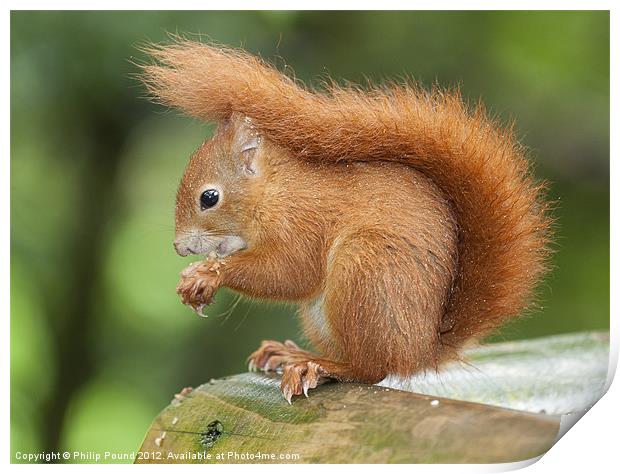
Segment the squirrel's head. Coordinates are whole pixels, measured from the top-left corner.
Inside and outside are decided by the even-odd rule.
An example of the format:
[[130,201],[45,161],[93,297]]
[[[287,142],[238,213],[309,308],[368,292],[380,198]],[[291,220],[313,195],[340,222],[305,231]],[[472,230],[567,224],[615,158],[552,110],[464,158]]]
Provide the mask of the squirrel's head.
[[252,236],[248,234],[251,228],[256,208],[263,190],[264,177],[260,170],[261,138],[249,119],[234,113],[228,121],[220,123],[214,137],[207,141],[194,153],[186,169],[177,193],[176,212],[176,235],[174,246],[179,255],[186,256],[190,254],[213,255],[224,257],[247,248],[251,246]]

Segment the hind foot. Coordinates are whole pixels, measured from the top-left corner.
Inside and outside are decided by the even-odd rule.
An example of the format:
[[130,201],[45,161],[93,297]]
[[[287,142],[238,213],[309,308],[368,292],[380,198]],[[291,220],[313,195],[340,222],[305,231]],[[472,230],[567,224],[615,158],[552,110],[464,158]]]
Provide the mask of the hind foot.
[[248,357],[248,370],[278,371],[282,373],[281,391],[285,399],[290,403],[294,395],[308,395],[308,391],[330,380],[351,381],[351,375],[348,365],[342,363],[330,361],[310,352],[302,350],[292,341],[288,340],[283,343],[267,340],[262,342],[261,346]]

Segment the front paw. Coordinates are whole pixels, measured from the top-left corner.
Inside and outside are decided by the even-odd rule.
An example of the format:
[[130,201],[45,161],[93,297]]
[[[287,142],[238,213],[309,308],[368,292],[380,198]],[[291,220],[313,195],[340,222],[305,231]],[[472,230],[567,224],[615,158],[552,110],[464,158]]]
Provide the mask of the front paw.
[[205,306],[213,303],[215,294],[222,284],[221,270],[222,262],[198,262],[189,266],[180,273],[181,278],[176,290],[181,298],[182,303],[190,307],[199,314],[202,314],[202,310]]

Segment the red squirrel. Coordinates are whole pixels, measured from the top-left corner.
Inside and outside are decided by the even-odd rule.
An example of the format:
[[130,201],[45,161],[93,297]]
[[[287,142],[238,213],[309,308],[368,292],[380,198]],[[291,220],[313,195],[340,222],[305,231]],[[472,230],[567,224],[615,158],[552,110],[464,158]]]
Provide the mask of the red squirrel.
[[456,359],[465,346],[482,338],[530,306],[535,288],[547,269],[551,224],[543,184],[534,180],[524,152],[509,129],[503,129],[487,117],[481,104],[470,111],[457,91],[425,90],[412,83],[387,85],[364,90],[358,87],[329,85],[322,91],[309,90],[264,61],[241,50],[178,39],[171,44],[146,47],[153,62],[142,66],[142,77],[152,97],[191,116],[218,124],[216,133],[193,154],[177,191],[175,248],[180,255],[201,254],[207,259],[184,270],[177,290],[185,304],[201,311],[220,287],[227,287],[252,297],[298,303],[304,333],[317,352],[305,351],[292,342],[265,341],[249,358],[249,369],[282,372],[281,391],[288,401],[328,380],[377,383],[389,375],[407,376],[425,370],[438,370],[444,363]]

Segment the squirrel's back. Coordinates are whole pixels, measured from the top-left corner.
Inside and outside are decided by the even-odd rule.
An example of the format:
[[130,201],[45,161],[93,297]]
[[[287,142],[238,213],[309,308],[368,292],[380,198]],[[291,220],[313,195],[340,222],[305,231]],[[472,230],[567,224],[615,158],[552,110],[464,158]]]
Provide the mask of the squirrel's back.
[[536,286],[546,270],[551,221],[542,197],[543,185],[534,181],[522,147],[516,142],[511,129],[503,130],[487,117],[481,104],[471,112],[457,93],[439,90],[425,91],[412,84],[387,86],[367,91],[354,87],[340,88],[331,84],[325,93],[309,91],[258,58],[242,51],[179,40],[172,45],[145,48],[158,63],[144,66],[144,79],[151,93],[163,103],[205,120],[224,120],[236,111],[250,117],[264,136],[301,159],[323,162],[346,161],[395,161],[415,168],[431,179],[450,201],[458,226],[458,269],[441,324],[441,341],[445,346],[457,349],[469,340],[484,336],[510,318],[520,314],[530,303]]

